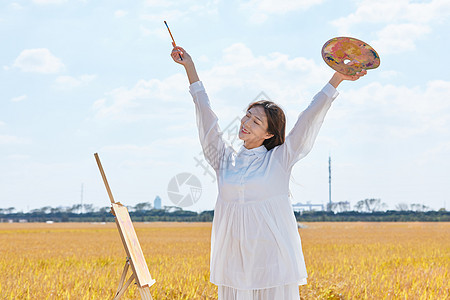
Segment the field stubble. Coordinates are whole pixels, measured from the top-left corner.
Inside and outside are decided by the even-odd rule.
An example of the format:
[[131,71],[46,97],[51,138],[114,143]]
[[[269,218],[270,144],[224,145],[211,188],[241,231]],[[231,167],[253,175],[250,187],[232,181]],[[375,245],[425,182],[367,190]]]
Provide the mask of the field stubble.
[[[450,265],[450,223],[359,223],[304,223],[309,227],[300,229],[303,250],[308,272],[308,285],[300,287],[301,299],[447,299],[450,289],[448,285]],[[126,257],[115,223],[101,224],[70,223],[36,224],[0,224],[0,299],[112,299],[117,287]],[[153,299],[217,299],[217,288],[209,282],[210,223],[134,223],[151,275],[157,281],[151,288]],[[139,292],[131,285],[123,299],[139,299]]]

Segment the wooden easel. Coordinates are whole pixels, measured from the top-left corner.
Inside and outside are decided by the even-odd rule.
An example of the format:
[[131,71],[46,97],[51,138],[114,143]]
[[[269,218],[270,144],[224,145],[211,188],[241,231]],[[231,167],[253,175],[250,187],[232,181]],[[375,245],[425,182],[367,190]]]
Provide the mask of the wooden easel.
[[[116,224],[127,255],[126,261],[119,284],[117,291],[113,300],[117,300],[120,299],[132,282],[135,281],[137,285],[142,300],[153,300],[150,291],[150,286],[154,284],[155,280],[151,276],[149,271],[133,226],[128,212],[127,208],[119,202],[115,202],[99,158],[98,153],[94,154],[96,160],[111,202],[111,212],[115,217]],[[125,281],[129,266],[132,266],[132,274],[126,282]]]

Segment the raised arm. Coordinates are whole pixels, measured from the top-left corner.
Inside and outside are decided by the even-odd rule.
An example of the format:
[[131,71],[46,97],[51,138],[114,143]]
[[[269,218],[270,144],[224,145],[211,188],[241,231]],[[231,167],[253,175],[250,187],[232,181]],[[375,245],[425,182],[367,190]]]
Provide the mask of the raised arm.
[[185,69],[188,77],[189,83],[192,84],[195,82],[199,81],[199,79],[195,66],[191,57],[182,47],[176,46],[175,46],[172,51],[171,56],[174,61],[184,66]]
[[206,161],[217,171],[220,167],[220,164],[225,154],[226,147],[222,137],[222,133],[218,124],[218,118],[211,108],[208,96],[203,85],[198,76],[191,56],[181,47],[177,46],[173,48],[171,55],[174,61],[184,66],[190,83],[189,89],[196,107],[196,118],[200,141]]
[[367,71],[365,70],[360,71],[362,72],[358,72],[354,75],[345,75],[338,72],[335,72],[329,82],[334,88],[336,88],[340,85],[339,84],[346,80],[349,81],[355,81],[367,74]]
[[322,90],[314,96],[313,100],[307,108],[299,116],[296,123],[293,128],[286,137],[285,143],[281,145],[275,150],[274,154],[280,161],[283,166],[288,170],[299,160],[307,155],[312,148],[319,131],[324,120],[325,116],[333,101],[338,95],[336,88],[345,80],[354,81],[368,73],[364,70],[352,76],[345,75],[336,72]]

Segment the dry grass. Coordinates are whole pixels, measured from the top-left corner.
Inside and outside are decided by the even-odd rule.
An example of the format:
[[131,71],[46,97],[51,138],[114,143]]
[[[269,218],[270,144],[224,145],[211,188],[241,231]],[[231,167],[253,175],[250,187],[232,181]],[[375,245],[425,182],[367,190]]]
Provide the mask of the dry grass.
[[[450,293],[449,282],[450,258],[450,223],[307,223],[308,228],[300,230],[309,277],[307,285],[300,288],[301,299],[446,299]],[[0,299],[112,299],[118,284],[125,261],[125,254],[115,224],[0,224]],[[216,299],[217,288],[209,282],[209,254],[211,223],[134,223],[152,276],[158,282],[150,288],[154,299]],[[132,285],[122,299],[139,299],[139,293]]]

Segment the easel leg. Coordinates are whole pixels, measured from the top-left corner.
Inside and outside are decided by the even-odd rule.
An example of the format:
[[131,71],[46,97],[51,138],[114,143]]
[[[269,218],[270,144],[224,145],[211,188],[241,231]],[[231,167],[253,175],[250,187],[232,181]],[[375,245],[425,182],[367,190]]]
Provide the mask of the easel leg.
[[141,296],[141,300],[153,300],[153,299],[151,295],[149,287],[148,286],[143,288],[138,288]]
[[[122,274],[116,294],[113,300],[119,300],[123,295],[129,286],[136,278],[134,273],[132,274],[125,284],[124,283],[126,276],[130,263],[129,259],[127,258]],[[150,289],[148,286],[142,287],[142,288],[138,286],[138,288],[141,298],[141,300],[153,300],[152,295],[151,297]]]
[[134,274],[133,274],[124,286],[124,283],[126,276],[130,263],[128,258],[127,258],[122,274],[117,291],[113,300],[118,300],[123,294],[131,283],[132,279],[134,279]]
[[117,300],[121,298],[121,297],[125,292],[126,290],[133,281],[135,278],[134,274],[132,274],[125,284],[117,293],[113,300]]
[[125,280],[126,276],[130,263],[129,264],[129,259],[127,258],[122,274],[117,291],[116,290],[116,295],[118,294],[122,287]]

